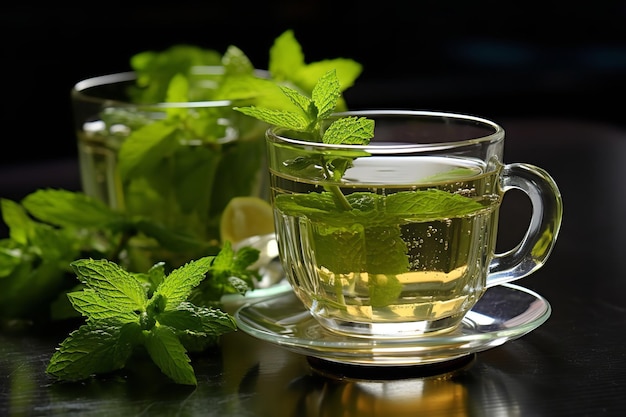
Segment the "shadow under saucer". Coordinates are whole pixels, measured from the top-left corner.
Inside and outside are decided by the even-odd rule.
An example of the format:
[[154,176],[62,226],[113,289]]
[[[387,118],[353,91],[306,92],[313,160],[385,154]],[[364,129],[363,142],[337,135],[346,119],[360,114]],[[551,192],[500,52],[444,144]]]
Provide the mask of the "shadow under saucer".
[[402,366],[383,366],[358,365],[327,360],[311,356],[307,356],[307,361],[313,371],[321,376],[343,380],[368,380],[373,381],[394,380],[416,378],[446,378],[451,377],[470,368],[474,363],[476,359],[476,353],[466,355],[446,361],[416,365]]

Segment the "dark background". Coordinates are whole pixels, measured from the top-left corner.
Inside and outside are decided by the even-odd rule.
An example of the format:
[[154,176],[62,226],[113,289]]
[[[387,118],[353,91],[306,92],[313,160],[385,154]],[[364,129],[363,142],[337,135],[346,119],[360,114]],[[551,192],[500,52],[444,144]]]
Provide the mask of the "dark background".
[[72,7],[53,3],[35,6],[19,1],[0,9],[2,92],[0,169],[27,162],[43,163],[60,158],[72,158],[76,154],[69,99],[70,88],[80,79],[129,69],[128,58],[139,51],[163,49],[176,43],[188,43],[224,51],[230,43],[241,48],[258,68],[266,68],[269,49],[274,39],[286,29],[293,29],[308,62],[326,58],[345,57],[362,62],[365,71],[346,95],[350,108],[395,107],[455,111],[481,115],[498,121],[519,117],[552,117],[622,124],[626,89],[626,1],[565,2],[427,1],[297,1],[283,0],[244,2],[230,0],[198,2],[179,0],[167,3],[118,1],[80,3]]

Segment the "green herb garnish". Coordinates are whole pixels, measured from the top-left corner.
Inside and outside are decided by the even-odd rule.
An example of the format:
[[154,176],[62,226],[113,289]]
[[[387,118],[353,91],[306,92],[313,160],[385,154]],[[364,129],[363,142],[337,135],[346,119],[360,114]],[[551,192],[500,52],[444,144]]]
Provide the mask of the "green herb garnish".
[[144,347],[150,357],[163,373],[179,384],[197,385],[196,378],[186,351],[213,344],[220,335],[235,330],[236,324],[231,316],[216,308],[200,307],[186,301],[215,266],[230,261],[231,272],[241,272],[233,258],[222,260],[218,257],[205,257],[188,263],[166,276],[158,265],[149,272],[150,276],[160,282],[152,293],[138,276],[107,260],[80,260],[73,262],[71,266],[85,287],[82,291],[69,293],[68,297],[76,310],[86,317],[86,323],[67,337],[51,358],[46,371],[57,378],[68,381],[82,380],[94,374],[106,373],[123,368],[140,346]]
[[[256,106],[242,107],[234,107],[238,111],[300,135],[297,137],[316,142],[332,144],[366,145],[374,134],[374,121],[363,117],[349,117],[339,118],[328,125],[328,120],[335,110],[337,102],[341,94],[342,88],[336,70],[332,69],[324,74],[313,88],[310,98],[304,94],[285,86],[281,87],[282,92],[297,106],[297,111],[288,111],[272,108],[264,108]],[[323,171],[323,177],[329,180],[339,181],[351,164],[353,159],[366,153],[345,151],[326,155],[314,154],[309,158],[301,158],[288,164],[292,166],[296,171],[312,166],[319,166]],[[327,186],[336,199],[338,204],[346,210],[351,207],[337,186]]]

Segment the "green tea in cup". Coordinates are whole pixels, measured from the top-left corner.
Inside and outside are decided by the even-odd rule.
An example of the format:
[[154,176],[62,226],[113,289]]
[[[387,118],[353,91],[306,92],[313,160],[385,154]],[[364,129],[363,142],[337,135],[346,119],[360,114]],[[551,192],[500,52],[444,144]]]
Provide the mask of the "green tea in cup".
[[[516,163],[506,164],[503,160],[504,130],[496,123],[475,116],[421,111],[393,110],[371,110],[333,114],[320,129],[320,138],[341,119],[368,120],[373,124],[373,136],[365,143],[330,143],[315,139],[314,135],[278,127],[267,130],[271,193],[280,257],[288,279],[295,293],[321,325],[332,331],[353,336],[384,338],[412,337],[455,330],[488,287],[523,278],[543,265],[553,248],[561,224],[562,208],[560,193],[553,179],[543,170],[530,164]],[[528,230],[520,244],[511,252],[500,254],[495,252],[501,202],[506,192],[516,188],[527,194],[534,207]]]
[[[264,134],[267,125],[233,110],[234,101],[212,99],[164,102],[142,102],[135,99],[139,92],[146,95],[152,86],[138,87],[138,73],[124,72],[90,78],[77,83],[72,92],[82,187],[85,193],[136,219],[143,219],[141,233],[131,236],[124,264],[132,270],[146,271],[157,262],[165,262],[170,269],[207,254],[217,253],[224,240],[220,233],[221,214],[233,198],[243,196],[267,199],[267,173]],[[217,84],[225,68],[216,66],[194,67],[185,98],[192,92],[210,97],[210,86]]]

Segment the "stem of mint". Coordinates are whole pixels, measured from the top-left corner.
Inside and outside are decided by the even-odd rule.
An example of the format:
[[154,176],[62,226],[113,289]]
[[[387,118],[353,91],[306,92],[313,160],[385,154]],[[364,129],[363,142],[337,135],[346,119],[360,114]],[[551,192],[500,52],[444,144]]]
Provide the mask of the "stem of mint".
[[[307,138],[308,141],[330,144],[363,145],[368,144],[374,133],[374,121],[363,117],[349,117],[337,118],[325,130],[321,129],[334,111],[341,96],[341,86],[335,69],[331,69],[320,78],[312,91],[311,98],[289,87],[281,87],[282,91],[300,111],[289,111],[256,106],[242,107],[235,107],[236,110],[248,115]],[[311,165],[320,165],[323,172],[323,176],[330,181],[339,181],[343,176],[347,168],[351,166],[353,159],[358,156],[364,156],[364,153],[355,151],[355,157],[346,156],[347,152],[343,151],[341,155],[333,155],[321,157],[315,161],[311,160]],[[325,189],[333,194],[338,208],[351,211],[352,207],[337,185],[325,185]]]
[[[352,206],[341,191],[339,187],[335,185],[325,185],[324,188],[327,191],[331,192],[335,198],[339,208],[341,208],[347,211],[352,209]],[[325,162],[322,166],[326,175],[328,179],[332,178],[332,174],[328,170]],[[341,174],[343,177],[343,172]]]

